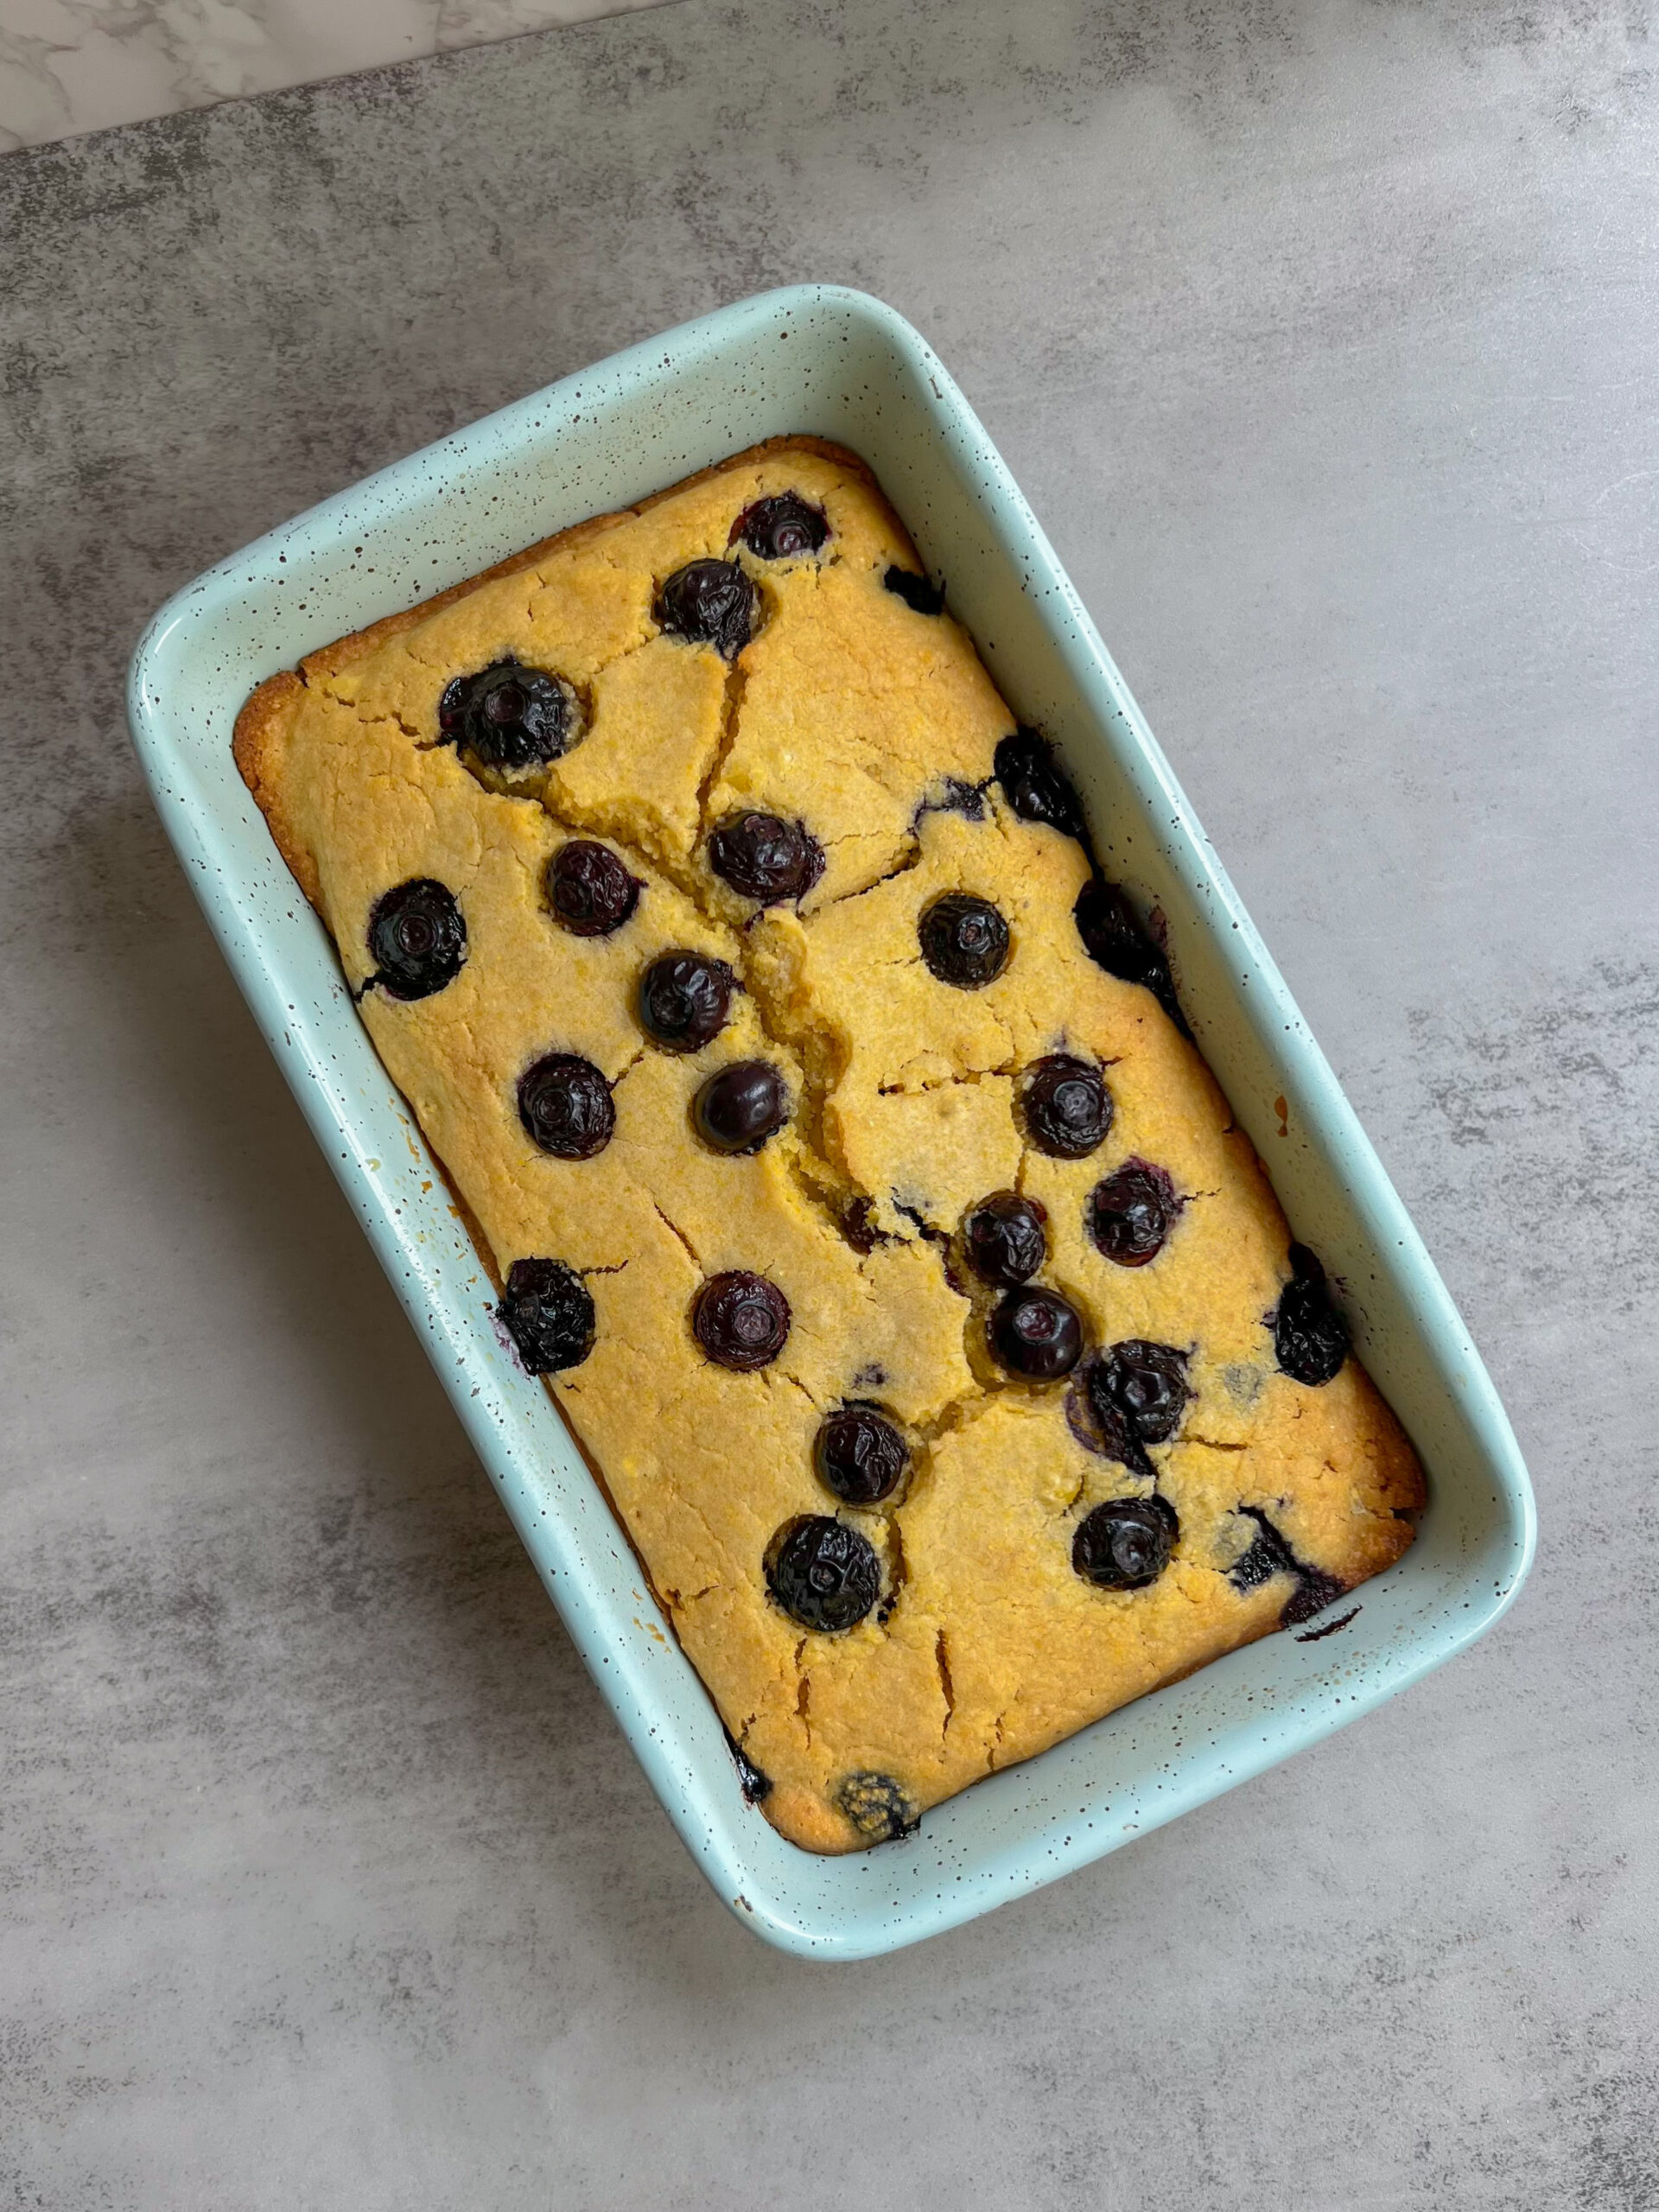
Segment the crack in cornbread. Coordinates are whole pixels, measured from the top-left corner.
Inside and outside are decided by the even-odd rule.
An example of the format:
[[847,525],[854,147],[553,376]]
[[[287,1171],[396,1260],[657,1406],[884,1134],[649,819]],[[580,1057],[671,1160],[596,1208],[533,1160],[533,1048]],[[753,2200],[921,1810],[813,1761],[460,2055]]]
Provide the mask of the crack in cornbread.
[[836,1852],[903,1833],[929,1805],[1345,1591],[1400,1556],[1424,1491],[1411,1447],[1348,1347],[1316,1260],[1294,1245],[1257,1158],[1177,1018],[1166,965],[1099,877],[1071,792],[1039,738],[1018,728],[864,466],[838,448],[778,439],[624,513],[589,522],[262,685],[238,718],[235,757],[289,866],[332,932],[363,1020],[453,1184],[503,1298],[502,1318],[581,1440],[739,1751],[745,1786],[785,1837]]

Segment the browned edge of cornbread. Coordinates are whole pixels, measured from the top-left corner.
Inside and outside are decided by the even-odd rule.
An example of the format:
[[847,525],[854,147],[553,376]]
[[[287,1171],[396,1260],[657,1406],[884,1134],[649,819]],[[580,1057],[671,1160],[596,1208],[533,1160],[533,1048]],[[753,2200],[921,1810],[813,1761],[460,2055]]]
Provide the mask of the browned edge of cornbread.
[[[313,677],[328,676],[366,657],[391,639],[486,584],[535,566],[556,551],[567,550],[736,466],[787,453],[807,453],[830,461],[861,479],[903,543],[911,542],[868,464],[854,453],[831,442],[801,433],[770,438],[670,485],[634,505],[577,523],[411,607],[402,609],[304,657],[296,671],[283,671],[258,684],[238,714],[232,749],[240,775],[266,818],[279,852],[313,906],[321,912],[321,887],[314,861],[290,830],[270,765],[284,713]],[[467,1217],[481,1254],[484,1244]]]
[[[321,917],[321,886],[311,855],[290,830],[283,805],[273,758],[285,715],[311,679],[332,674],[368,656],[388,640],[470,594],[479,587],[536,566],[552,554],[580,544],[613,526],[737,466],[789,453],[805,453],[829,461],[859,479],[877,502],[898,539],[913,552],[913,544],[867,462],[849,449],[809,434],[790,434],[770,438],[660,489],[632,505],[584,519],[409,607],[396,612],[305,656],[296,670],[281,671],[259,684],[240,709],[234,725],[232,752],[239,772],[264,816],[282,859]],[[627,1543],[663,1624],[673,1618],[606,1480],[603,1469],[555,1399],[560,1421]],[[449,1196],[451,1211],[463,1226],[498,1297],[503,1287],[492,1250],[470,1206],[442,1160],[430,1154]],[[713,1696],[694,1667],[693,1673],[720,1722]]]

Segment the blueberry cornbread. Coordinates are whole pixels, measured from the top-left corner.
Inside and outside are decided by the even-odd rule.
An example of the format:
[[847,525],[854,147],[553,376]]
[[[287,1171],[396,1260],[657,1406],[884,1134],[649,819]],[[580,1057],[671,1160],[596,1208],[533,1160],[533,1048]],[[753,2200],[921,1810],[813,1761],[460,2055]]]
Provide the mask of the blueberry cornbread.
[[778,440],[331,647],[260,688],[238,719],[235,755],[289,864],[332,931],[364,1021],[455,1188],[493,1278],[499,1323],[528,1373],[547,1377],[730,1732],[747,1789],[787,1838],[831,1853],[901,1834],[928,1806],[1253,1637],[1311,1617],[1402,1553],[1424,1492],[1414,1455],[1357,1359],[1318,1259],[1294,1243],[1254,1153],[1185,1031],[1165,956],[1093,861],[1078,801],[1045,741],[1012,716],[863,465],[815,440]]

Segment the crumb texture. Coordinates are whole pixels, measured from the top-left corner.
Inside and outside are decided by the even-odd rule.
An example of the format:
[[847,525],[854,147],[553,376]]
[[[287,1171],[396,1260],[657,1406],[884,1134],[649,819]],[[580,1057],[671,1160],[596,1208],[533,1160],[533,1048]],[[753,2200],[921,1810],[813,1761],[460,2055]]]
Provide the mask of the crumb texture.
[[[319,655],[256,693],[238,724],[237,760],[291,868],[326,921],[374,1043],[461,1198],[500,1282],[524,1262],[557,1262],[566,1319],[548,1383],[591,1458],[728,1729],[766,1783],[761,1810],[805,1848],[855,1850],[903,1831],[929,1806],[1380,1571],[1408,1544],[1422,1478],[1402,1431],[1338,1332],[1332,1380],[1300,1381],[1276,1357],[1275,1315],[1296,1275],[1285,1218],[1212,1077],[1154,990],[1090,957],[1072,912],[1096,869],[1088,849],[997,764],[1016,724],[960,626],[889,587],[888,571],[920,575],[916,550],[861,463],[812,440],[779,440]],[[1077,1317],[1084,1355],[1060,1375],[1022,1370],[993,1349],[992,1310],[1022,1294],[976,1275],[963,1250],[963,1217],[993,1192],[1017,1193],[1038,1211],[1046,1255],[1031,1281]],[[1079,1528],[1103,1506],[1155,1497],[1173,1536],[1150,1580],[1103,1586],[1073,1558]],[[900,1478],[873,1503],[837,1497],[819,1466],[820,1430],[849,1404],[874,1407],[904,1441]],[[603,842],[639,889],[613,927],[572,928],[550,899],[550,864],[574,840]],[[1025,1109],[1032,1070],[1059,1055],[1106,1083],[1110,1127],[1072,1157]],[[645,1026],[642,979],[672,954],[730,983],[718,1027],[676,1050]],[[788,1117],[751,1152],[722,1149],[698,1100],[713,1077],[753,1061],[781,1077]],[[995,908],[1007,938],[1000,970],[964,988],[929,964],[922,920],[950,896]],[[677,633],[663,585],[696,563],[725,563],[747,582],[748,641]],[[452,910],[428,889],[394,989],[385,953],[391,891],[435,884],[459,911],[466,949],[422,988],[421,917]],[[1168,1210],[1144,1263],[1109,1257],[1096,1194],[1127,1166]],[[512,669],[556,678],[564,748],[526,765],[492,738],[523,702]],[[711,865],[713,832],[758,813],[788,832],[782,847],[743,846],[788,878],[770,903]],[[782,1345],[741,1336],[760,1309],[725,1278],[760,1276],[787,1301]],[[823,543],[773,550],[784,493],[823,518]],[[1136,1396],[1135,1349],[1153,1345],[1179,1381],[1164,1408]],[[495,703],[458,713],[456,683],[499,668]],[[802,1610],[849,1603],[869,1599],[851,1625],[814,1626]],[[524,1109],[527,1072],[552,1061],[539,1119]],[[576,1137],[558,1083],[585,1067]],[[820,1579],[791,1596],[779,1548]]]

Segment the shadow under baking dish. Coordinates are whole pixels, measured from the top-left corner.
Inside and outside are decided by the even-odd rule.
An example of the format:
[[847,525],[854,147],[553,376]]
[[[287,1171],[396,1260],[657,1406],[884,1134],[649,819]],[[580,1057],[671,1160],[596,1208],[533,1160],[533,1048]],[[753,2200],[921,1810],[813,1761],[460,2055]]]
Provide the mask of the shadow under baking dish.
[[[849,1960],[902,1947],[1090,1862],[1351,1721],[1467,1645],[1506,1610],[1530,1564],[1535,1521],[1529,1479],[1501,1404],[1420,1239],[1035,519],[963,397],[918,333],[881,302],[843,289],[802,285],[750,299],[614,356],[382,471],[209,570],[157,613],[134,655],[128,704],[133,737],[164,823],[255,1016],[399,1294],[569,1632],[689,1849],[738,1918],[787,1950]],[[233,717],[255,683],[321,646],[596,512],[625,505],[769,435],[815,432],[867,458],[1019,715],[1054,739],[1086,803],[1103,864],[1144,909],[1160,905],[1194,1035],[1264,1160],[1291,1223],[1340,1279],[1357,1350],[1407,1428],[1427,1471],[1430,1502],[1412,1550],[1365,1590],[1360,1611],[1338,1640],[1268,1637],[930,1811],[914,1837],[849,1857],[816,1858],[784,1841],[743,1799],[716,1713],[645,1586],[635,1560],[541,1384],[523,1376],[492,1324],[493,1290],[412,1121],[350,1004],[331,944],[283,864],[231,760]]]

